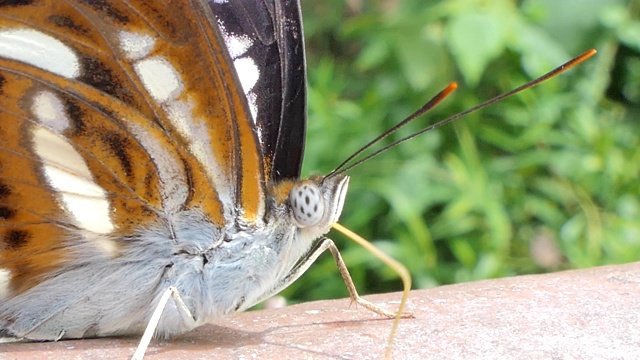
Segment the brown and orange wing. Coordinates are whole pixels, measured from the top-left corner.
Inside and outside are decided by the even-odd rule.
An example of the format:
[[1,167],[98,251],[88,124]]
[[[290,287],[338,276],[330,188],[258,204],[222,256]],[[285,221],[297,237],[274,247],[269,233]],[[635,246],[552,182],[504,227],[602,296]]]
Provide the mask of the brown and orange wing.
[[[264,214],[263,163],[248,106],[210,8],[201,1],[49,1],[2,2],[0,9],[0,293],[25,290],[61,267],[71,254],[64,245],[84,233],[86,239],[120,239],[180,209],[197,209],[219,228],[239,219],[245,223],[260,222]],[[122,242],[117,242],[117,247],[109,249],[115,257]]]

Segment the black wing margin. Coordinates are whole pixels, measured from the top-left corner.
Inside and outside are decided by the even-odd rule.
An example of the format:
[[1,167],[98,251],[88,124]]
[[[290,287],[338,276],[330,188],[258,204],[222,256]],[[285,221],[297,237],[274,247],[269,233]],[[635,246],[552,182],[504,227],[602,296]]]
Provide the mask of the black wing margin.
[[224,37],[231,36],[248,40],[249,46],[240,53],[231,53],[234,62],[248,58],[254,62],[259,72],[256,82],[250,89],[243,89],[251,106],[256,113],[256,126],[266,166],[265,173],[267,180],[275,181],[290,178],[299,178],[304,150],[306,127],[306,69],[301,16],[299,0],[230,0],[225,2],[209,0],[209,4],[219,23],[226,33]]

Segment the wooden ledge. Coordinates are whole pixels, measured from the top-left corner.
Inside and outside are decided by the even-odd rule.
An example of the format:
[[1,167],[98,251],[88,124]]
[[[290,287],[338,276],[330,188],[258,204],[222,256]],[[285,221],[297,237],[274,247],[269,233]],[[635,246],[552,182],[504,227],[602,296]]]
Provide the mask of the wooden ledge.
[[[412,292],[407,309],[417,318],[402,321],[394,349],[394,359],[631,359],[640,357],[640,263],[466,283]],[[382,359],[392,321],[381,319],[363,309],[356,309],[348,299],[312,302],[279,309],[238,314],[227,317],[168,342],[153,341],[147,353],[147,359]],[[106,338],[48,343],[26,343],[0,344],[0,359],[124,359],[131,356],[138,340]],[[367,296],[373,302],[395,308],[400,295],[396,293]]]

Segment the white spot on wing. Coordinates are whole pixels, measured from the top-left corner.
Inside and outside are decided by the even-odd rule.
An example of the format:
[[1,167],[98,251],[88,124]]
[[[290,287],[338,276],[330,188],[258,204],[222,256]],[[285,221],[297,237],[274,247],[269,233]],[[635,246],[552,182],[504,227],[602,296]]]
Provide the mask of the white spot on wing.
[[134,66],[136,72],[142,81],[144,86],[152,97],[158,102],[164,103],[175,98],[183,92],[183,84],[179,74],[170,62],[161,57],[154,57],[138,61]]
[[170,214],[178,211],[183,203],[187,199],[189,186],[186,181],[186,175],[181,167],[175,165],[180,162],[169,152],[165,146],[134,123],[126,123],[134,136],[146,150],[154,164],[161,182],[161,192],[163,199],[163,206],[166,212]]
[[61,169],[55,166],[49,165],[44,165],[45,174],[49,180],[49,184],[65,196],[68,197],[74,201],[74,197],[79,197],[81,202],[83,198],[89,199],[91,200],[96,199],[98,200],[103,199],[105,194],[103,189],[90,180],[80,177],[75,174],[68,171],[68,169]]
[[234,64],[239,78],[245,93],[248,93],[256,84],[260,74],[258,66],[255,63],[253,59],[246,57],[234,60]]
[[173,124],[181,135],[190,141],[189,150],[203,166],[210,178],[214,183],[219,196],[223,205],[228,208],[233,206],[233,186],[231,181],[225,175],[225,171],[222,171],[217,161],[211,152],[211,140],[205,122],[195,117],[192,105],[184,101],[171,101],[163,106]]
[[51,129],[56,132],[61,132],[69,128],[70,120],[66,113],[64,104],[57,95],[49,91],[42,91],[34,95],[31,109],[37,120],[46,127]]
[[125,31],[119,31],[118,38],[120,43],[120,47],[129,59],[136,60],[146,57],[154,47],[155,43],[155,39],[149,35]]
[[90,170],[81,156],[65,138],[45,128],[36,128],[33,132],[33,140],[35,153],[43,160],[43,172],[50,186],[57,191],[60,199],[65,208],[81,227],[92,232],[103,234],[113,232],[114,226],[110,217],[109,204],[104,190],[94,182]]
[[[245,94],[246,96],[247,102],[248,100],[249,109],[251,113],[254,124],[256,123],[258,114],[257,105],[257,97],[255,93],[251,92]],[[257,128],[259,135],[261,134],[261,129],[262,128],[258,127]]]
[[194,156],[198,159],[205,169],[210,179],[214,182],[219,198],[225,209],[229,210],[234,208],[233,200],[234,196],[234,191],[235,184],[231,180],[227,178],[225,172],[223,172],[215,158],[212,156],[210,139],[208,133],[204,133],[204,136],[199,136],[199,138],[191,142],[189,149]]
[[47,164],[67,169],[68,172],[74,173],[77,177],[81,177],[91,181],[91,174],[80,154],[64,139],[59,135],[47,129],[37,127],[34,131],[34,141],[36,153]]
[[224,32],[225,43],[227,47],[229,53],[232,59],[235,59],[245,54],[251,45],[251,40],[247,37],[229,36]]
[[81,71],[78,57],[72,49],[57,39],[44,33],[31,29],[21,29],[17,28],[0,31],[0,56],[11,59],[17,60],[68,78],[75,78],[79,76]]
[[206,128],[195,129],[194,127],[193,120],[194,114],[192,105],[183,101],[174,101],[166,104],[163,108],[167,113],[173,125],[177,128],[178,132],[186,138],[190,139],[197,135],[197,131],[206,131]]
[[0,300],[4,299],[10,295],[10,281],[12,276],[10,271],[9,270],[0,268]]
[[[109,203],[104,197],[100,198],[87,196],[83,194],[77,195],[76,194],[62,193],[62,199],[66,208],[70,212],[81,227],[87,230],[100,234],[107,234],[113,231],[114,227],[109,216]],[[51,170],[53,167],[46,167],[45,172],[48,178],[53,179],[61,173],[59,172],[54,174]],[[92,192],[93,189],[81,189],[75,188],[73,192]]]
[[256,95],[252,91],[260,76],[260,71],[253,59],[246,57],[234,59],[234,65],[243,89],[246,98],[248,102],[250,111],[255,123],[257,115]]

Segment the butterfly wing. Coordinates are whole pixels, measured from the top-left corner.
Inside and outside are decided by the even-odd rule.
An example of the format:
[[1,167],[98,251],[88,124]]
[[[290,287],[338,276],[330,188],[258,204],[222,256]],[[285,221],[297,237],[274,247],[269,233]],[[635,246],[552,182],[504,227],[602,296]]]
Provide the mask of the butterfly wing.
[[[49,1],[0,3],[0,271],[0,335],[13,336],[38,328],[43,339],[57,338],[56,328],[43,328],[42,321],[60,316],[76,301],[94,301],[94,314],[75,315],[82,332],[64,334],[68,337],[81,337],[91,333],[86,324],[109,315],[115,298],[109,287],[127,293],[118,280],[130,276],[131,297],[157,286],[165,266],[143,251],[159,251],[157,257],[178,252],[177,226],[197,218],[211,228],[207,242],[224,227],[259,225],[264,215],[264,168],[262,155],[247,103],[209,5],[200,1]],[[136,234],[140,229],[156,230],[153,244],[143,244]],[[130,301],[137,309],[119,309],[123,312],[147,311],[149,298]],[[188,219],[176,219],[188,209],[197,209]],[[110,298],[111,303],[97,301],[102,297]],[[148,258],[148,264],[131,265]]]
[[266,167],[265,172],[266,178],[273,181],[299,178],[303,155],[306,126],[306,73],[301,14],[298,0],[275,1],[271,0],[255,1],[241,0],[222,2],[209,0],[209,4],[220,23],[221,29],[249,101],[251,111],[256,123]]

